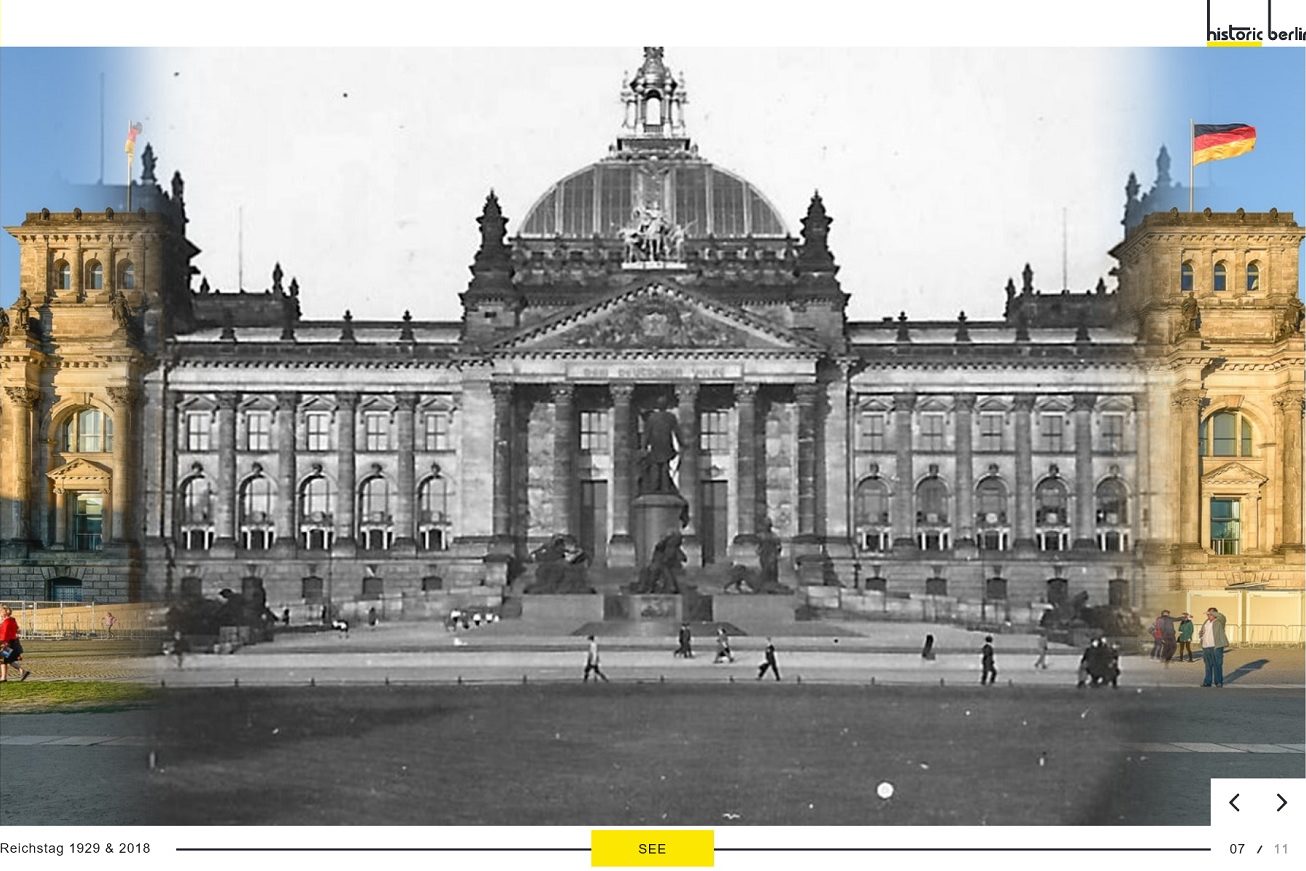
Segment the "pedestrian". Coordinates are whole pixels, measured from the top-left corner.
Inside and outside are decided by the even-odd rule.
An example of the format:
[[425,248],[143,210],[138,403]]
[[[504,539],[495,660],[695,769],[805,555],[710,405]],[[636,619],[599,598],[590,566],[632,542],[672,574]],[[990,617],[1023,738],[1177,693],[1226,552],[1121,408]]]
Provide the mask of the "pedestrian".
[[1163,647],[1163,639],[1161,627],[1161,617],[1158,615],[1151,628],[1151,634],[1154,641],[1150,657],[1154,659],[1160,659]]
[[1181,617],[1178,627],[1177,643],[1179,660],[1182,662],[1186,651],[1188,663],[1194,661],[1191,643],[1195,630],[1191,614],[1184,612]]
[[934,661],[936,657],[933,649],[935,640],[933,634],[927,634],[925,638],[924,645],[921,654],[923,661]]
[[33,673],[19,664],[23,656],[23,648],[19,639],[20,632],[18,622],[12,615],[12,610],[8,605],[0,606],[0,682],[8,681],[8,669],[12,666],[20,672],[19,682],[24,681]]
[[678,647],[672,656],[680,656],[686,658],[693,658],[692,645],[692,634],[688,622],[683,622],[678,633]]
[[180,629],[174,631],[172,642],[170,645],[170,652],[175,658],[177,668],[182,670],[184,657],[187,650],[187,643]]
[[1222,687],[1224,682],[1223,667],[1224,648],[1229,645],[1226,634],[1226,617],[1214,607],[1209,607],[1206,613],[1206,620],[1200,631],[1200,640],[1205,668],[1203,687]]
[[987,683],[991,685],[996,682],[997,674],[994,658],[994,649],[992,645],[993,640],[992,636],[986,636],[984,645],[981,649],[981,664],[982,668],[981,683],[983,685]]
[[1049,643],[1046,634],[1040,634],[1038,645],[1039,654],[1033,666],[1037,669],[1047,670],[1048,666],[1047,660],[1049,649]]
[[114,625],[117,623],[116,619],[112,612],[107,612],[104,620],[104,624],[106,631],[107,637],[112,638]]
[[1106,646],[1106,653],[1107,676],[1110,681],[1112,688],[1118,689],[1118,680],[1121,673],[1119,665],[1120,656],[1118,644],[1111,644]]
[[760,681],[769,668],[772,672],[777,682],[781,680],[775,653],[775,648],[771,638],[767,637],[767,645],[764,652],[764,660],[759,668],[759,672],[757,678]]
[[591,635],[588,638],[588,648],[587,659],[584,671],[583,682],[588,682],[591,671],[600,679],[605,682],[609,682],[607,676],[600,670],[599,659],[599,646],[595,636]]
[[1176,632],[1175,621],[1168,610],[1163,610],[1159,618],[1162,640],[1161,658],[1164,663],[1169,664],[1173,658],[1176,646]]
[[713,664],[721,662],[724,658],[733,663],[734,657],[730,647],[729,638],[726,630],[724,626],[718,626],[716,639],[717,649]]
[[1087,684],[1090,678],[1090,666],[1093,660],[1095,653],[1094,648],[1097,642],[1095,638],[1085,649],[1078,664],[1077,677],[1077,688],[1083,689]]
[[285,607],[283,610],[281,619],[284,626],[290,626],[290,611],[289,607]]

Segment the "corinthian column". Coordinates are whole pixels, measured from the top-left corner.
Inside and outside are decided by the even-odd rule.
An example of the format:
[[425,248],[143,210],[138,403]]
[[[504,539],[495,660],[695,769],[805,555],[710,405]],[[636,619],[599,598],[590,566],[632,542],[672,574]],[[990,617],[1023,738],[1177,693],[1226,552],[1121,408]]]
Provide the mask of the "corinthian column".
[[613,500],[614,508],[612,545],[631,545],[630,530],[631,475],[634,464],[632,449],[632,398],[634,390],[634,384],[612,384],[609,388],[613,403]]
[[277,394],[277,454],[278,484],[277,539],[275,550],[284,555],[295,554],[297,547],[297,500],[296,437],[298,394],[294,392],[286,392]]
[[814,538],[816,534],[816,458],[817,400],[821,388],[815,384],[797,384],[795,388],[798,419],[798,537]]
[[214,550],[231,552],[235,549],[234,518],[236,498],[236,409],[240,399],[239,392],[223,392],[218,394],[218,491],[214,508],[215,526]]
[[893,548],[910,548],[915,544],[914,534],[915,526],[912,427],[916,395],[912,393],[895,394],[893,401],[895,434],[895,470],[896,484],[893,507]]
[[554,486],[555,522],[559,532],[574,534],[578,531],[575,507],[577,486],[575,481],[574,460],[577,447],[575,431],[574,389],[571,384],[556,384],[550,387],[555,409],[554,434]]
[[957,544],[974,542],[974,524],[973,495],[974,491],[973,468],[972,420],[976,397],[972,394],[958,394],[954,397],[956,486]]
[[112,405],[113,437],[112,466],[112,508],[109,541],[128,544],[136,539],[133,483],[136,467],[131,454],[136,441],[132,432],[133,417],[132,410],[137,397],[136,391],[129,387],[110,387],[106,391]]
[[1076,394],[1073,401],[1075,452],[1075,480],[1077,516],[1074,547],[1080,549],[1097,549],[1094,532],[1096,521],[1092,441],[1092,411],[1096,403],[1096,396],[1092,394]]
[[1014,508],[1014,545],[1032,550],[1034,544],[1033,518],[1031,415],[1036,396],[1030,394],[1025,394],[1014,397],[1014,429],[1016,449]]
[[512,473],[512,412],[513,384],[506,382],[492,382],[490,386],[493,402],[493,443],[492,508],[492,535],[498,542],[506,542],[511,536]]
[[1201,511],[1199,490],[1200,482],[1200,461],[1197,451],[1197,428],[1201,392],[1197,390],[1180,390],[1173,395],[1172,404],[1176,417],[1175,426],[1179,440],[1179,449],[1175,458],[1178,474],[1179,548],[1184,549],[1199,548],[1201,544],[1200,531]]
[[36,389],[25,387],[5,387],[5,392],[9,405],[8,414],[10,439],[12,443],[12,464],[10,468],[16,472],[9,477],[11,493],[5,495],[10,508],[7,526],[11,540],[25,544],[31,540],[30,510],[31,497],[30,475],[26,472],[31,468],[32,428],[31,423],[32,411],[40,396]]
[[415,438],[415,409],[418,396],[414,393],[401,393],[397,395],[396,426],[397,439],[396,458],[397,463],[396,478],[397,496],[394,520],[395,539],[393,549],[408,552],[416,549],[414,518],[415,482],[414,448]]
[[1279,413],[1282,436],[1282,488],[1283,496],[1280,546],[1282,550],[1303,550],[1302,511],[1302,427],[1303,395],[1296,390],[1277,395],[1273,401]]
[[738,496],[736,543],[751,544],[756,541],[756,523],[758,514],[757,479],[756,398],[759,386],[755,384],[735,384],[734,391],[738,420],[736,463],[737,490]]
[[354,392],[341,392],[336,395],[337,407],[337,470],[338,482],[336,516],[336,531],[333,552],[351,556],[356,550],[355,531],[355,511],[357,500],[356,451],[356,410],[360,395]]
[[683,531],[685,539],[697,539],[697,531],[701,523],[700,513],[701,505],[699,481],[700,475],[697,400],[699,388],[696,383],[676,384],[678,426],[681,438],[678,486],[682,497],[688,505],[689,522]]

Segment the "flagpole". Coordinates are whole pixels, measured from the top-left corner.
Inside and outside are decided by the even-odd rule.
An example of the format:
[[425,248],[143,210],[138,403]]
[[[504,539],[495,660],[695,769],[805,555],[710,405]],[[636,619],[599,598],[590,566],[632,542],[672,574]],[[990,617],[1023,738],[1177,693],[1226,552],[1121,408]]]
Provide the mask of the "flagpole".
[[1189,135],[1190,151],[1189,208],[1190,213],[1194,211],[1194,162],[1195,158],[1194,147],[1195,149],[1194,136],[1195,129],[1193,119],[1190,117],[1190,137]]

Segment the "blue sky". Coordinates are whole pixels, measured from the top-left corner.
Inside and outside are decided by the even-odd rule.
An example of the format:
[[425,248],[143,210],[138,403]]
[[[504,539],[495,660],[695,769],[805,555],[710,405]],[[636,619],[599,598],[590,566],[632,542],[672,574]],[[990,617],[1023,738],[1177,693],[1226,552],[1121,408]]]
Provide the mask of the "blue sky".
[[[100,176],[100,73],[105,73],[104,173],[109,181],[122,185],[126,175],[124,145],[129,119],[138,112],[139,92],[135,73],[142,51],[127,49],[0,48],[0,223],[6,226],[20,225],[27,211],[68,210],[76,206],[94,208],[93,204],[74,202],[64,183],[93,184]],[[6,232],[0,242],[0,304],[9,304],[17,297],[18,245]]]

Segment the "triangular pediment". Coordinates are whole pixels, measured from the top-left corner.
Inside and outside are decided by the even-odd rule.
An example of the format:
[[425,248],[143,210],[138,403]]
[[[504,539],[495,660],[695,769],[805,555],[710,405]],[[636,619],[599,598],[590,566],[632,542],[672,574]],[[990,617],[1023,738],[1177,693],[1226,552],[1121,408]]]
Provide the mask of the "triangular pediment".
[[1267,477],[1248,467],[1238,462],[1230,462],[1211,471],[1204,475],[1201,482],[1206,485],[1252,485],[1258,487],[1267,482]]
[[653,284],[627,291],[569,310],[496,343],[494,351],[561,351],[724,350],[820,352],[818,342],[762,320],[739,309],[682,289]]
[[105,490],[111,479],[111,474],[109,470],[100,465],[79,457],[47,473],[57,490]]

